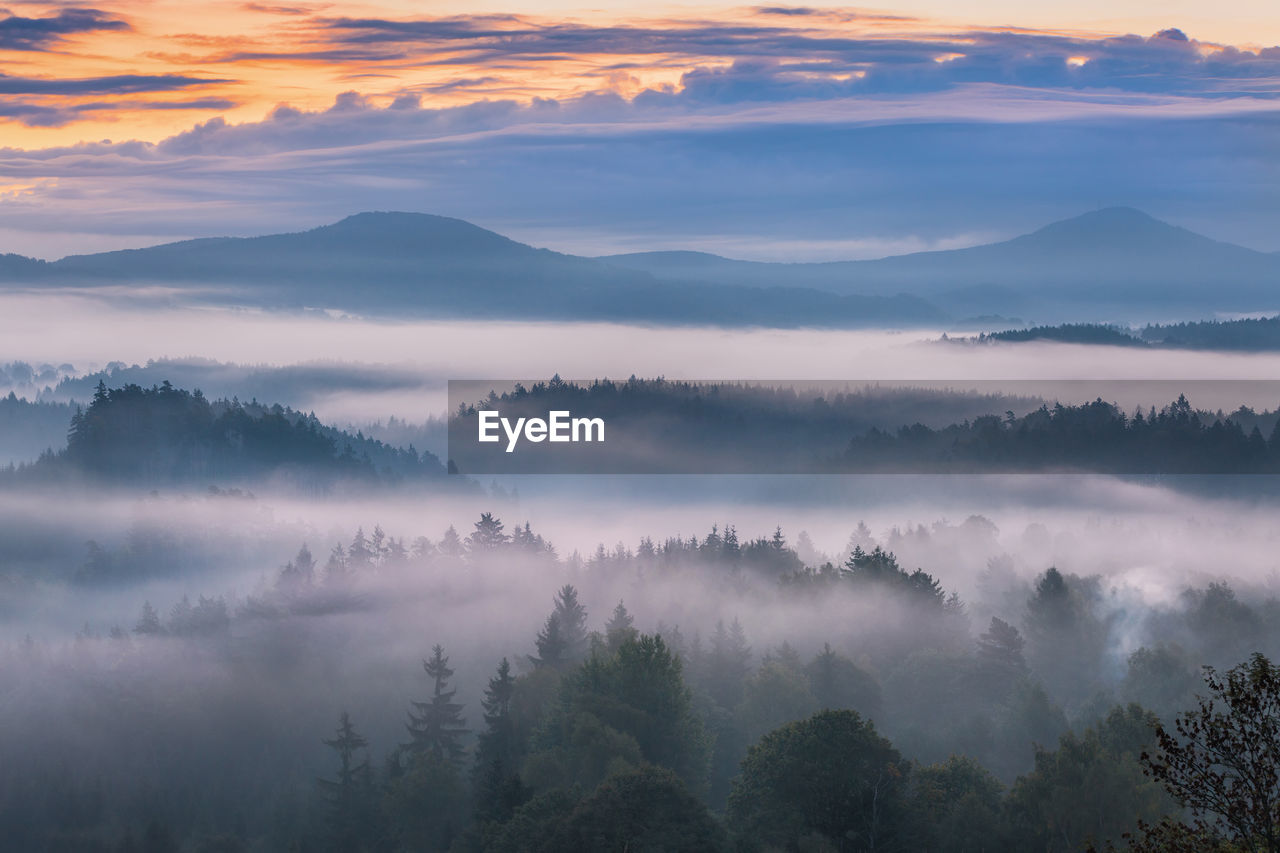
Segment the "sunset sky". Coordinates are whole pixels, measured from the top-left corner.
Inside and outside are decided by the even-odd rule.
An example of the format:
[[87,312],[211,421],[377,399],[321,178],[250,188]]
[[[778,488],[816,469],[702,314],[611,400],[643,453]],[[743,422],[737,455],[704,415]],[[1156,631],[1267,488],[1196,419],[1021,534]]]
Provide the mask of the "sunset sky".
[[508,2],[256,3],[155,1],[85,5],[17,2],[0,7],[0,250],[48,257],[198,235],[296,230],[366,209],[411,209],[460,216],[542,245],[587,252],[670,246],[781,258],[856,257],[979,242],[1102,205],[1130,204],[1224,238],[1275,251],[1280,15],[1263,0],[1086,0],[1074,3],[926,0],[887,7],[659,5]]

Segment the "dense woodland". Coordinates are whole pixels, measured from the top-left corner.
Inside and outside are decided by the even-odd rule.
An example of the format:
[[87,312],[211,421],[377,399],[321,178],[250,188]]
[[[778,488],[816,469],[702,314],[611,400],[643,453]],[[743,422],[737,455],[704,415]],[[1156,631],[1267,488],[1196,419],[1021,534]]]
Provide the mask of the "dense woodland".
[[1014,343],[1037,341],[1051,341],[1065,343],[1132,347],[1145,347],[1149,344],[1126,329],[1110,325],[1082,323],[1048,326],[1044,325],[979,334],[976,338],[958,338],[942,336],[949,343],[969,343],[986,344],[1003,342]]
[[[453,410],[449,420],[450,461],[463,473],[788,473],[830,470],[828,458],[837,455],[852,437],[873,429],[893,430],[904,424],[923,423],[938,429],[995,411],[1029,411],[1043,401],[1010,394],[850,383],[845,388],[810,388],[726,382],[698,382],[658,379],[566,381],[555,375],[551,380],[522,384],[499,394],[483,383],[456,384],[451,390]],[[504,454],[502,444],[477,444],[478,409],[499,409],[505,418],[546,417],[548,411],[560,409],[601,418],[608,424],[608,438],[604,444],[574,444],[568,451],[549,445],[525,445],[519,453]]]
[[[208,399],[168,385],[105,387],[72,419],[67,448],[5,475],[13,482],[109,486],[151,496],[123,513],[105,504],[94,534],[58,506],[0,526],[0,612],[9,626],[54,610],[86,614],[80,630],[44,631],[0,644],[0,696],[6,721],[0,743],[0,836],[9,850],[102,853],[593,851],[1070,851],[1094,848],[1176,851],[1280,850],[1280,792],[1271,745],[1280,732],[1280,603],[1267,584],[1228,583],[1229,563],[1206,565],[1193,582],[1148,599],[1100,574],[1056,568],[1039,546],[1000,554],[994,524],[980,517],[875,533],[859,522],[840,554],[822,555],[805,534],[741,536],[733,525],[564,553],[527,522],[508,527],[496,511],[440,533],[276,521],[245,486],[265,482],[398,484],[414,474],[447,483],[435,458],[341,433],[291,409]],[[1224,448],[1266,471],[1280,428],[1263,437],[1264,412],[1206,420],[1185,401],[1130,418],[1104,402],[895,433],[870,430],[848,447],[879,459],[924,459],[941,448],[954,459],[1031,465],[1056,446],[1076,454],[1155,451],[1222,466]],[[679,411],[779,413],[779,424],[825,404],[848,414],[873,401],[899,416],[931,398],[861,390],[817,404],[791,391],[631,382],[578,386],[557,381],[518,389],[503,404],[547,406],[542,395]],[[994,553],[964,596],[951,573],[979,543]],[[943,395],[954,406],[992,405],[991,397]],[[942,554],[926,568],[897,554]],[[1024,540],[1049,540],[1048,530],[1030,524]]]
[[918,424],[891,433],[875,429],[853,439],[837,468],[846,471],[959,471],[976,472],[1083,471],[1119,474],[1255,474],[1280,472],[1280,421],[1276,421],[1266,436],[1256,414],[1247,408],[1232,416],[1201,416],[1182,395],[1170,405],[1127,416],[1118,406],[1099,400],[1077,406],[1047,405],[1020,417],[1009,411],[1004,417],[992,415],[937,430]]
[[984,333],[974,338],[944,338],[950,342],[985,343],[1043,341],[1114,346],[1229,351],[1280,351],[1280,315],[1268,317],[1246,318],[1234,320],[1187,321],[1169,324],[1150,324],[1136,330],[1106,324],[1070,323],[1050,326],[1046,325]]
[[[907,388],[881,389],[870,386],[839,393],[728,384],[703,384],[657,380],[565,382],[555,378],[458,406],[450,421],[451,459],[462,472],[805,473],[994,473],[1056,471],[1119,474],[1251,474],[1280,472],[1280,419],[1274,411],[1257,412],[1244,406],[1229,414],[1196,410],[1184,395],[1161,409],[1136,410],[1132,415],[1101,399],[1078,405],[1046,404],[1027,397]],[[562,446],[523,444],[517,453],[504,453],[504,443],[476,444],[477,410],[494,408],[510,419],[542,416],[554,408],[604,418],[611,436],[605,444]]]
[[[1239,596],[1224,582],[1185,590],[1176,604],[1147,613],[1145,644],[1117,659],[1113,641],[1121,614],[1107,608],[1100,579],[1046,569],[1028,584],[998,559],[984,573],[982,601],[966,602],[926,571],[904,567],[860,526],[841,562],[807,567],[782,533],[741,541],[735,528],[564,557],[526,524],[511,529],[487,512],[467,532],[405,541],[376,528],[315,557],[306,545],[248,595],[202,594],[169,602],[140,601],[134,624],[86,627],[71,646],[28,641],[3,650],[0,687],[25,738],[0,745],[0,832],[16,849],[62,851],[415,851],[708,850],[1067,851],[1110,842],[1154,850],[1276,850],[1217,818],[1227,805],[1197,801],[1180,782],[1199,767],[1173,722],[1210,726],[1224,737],[1274,736],[1280,676],[1254,652],[1280,653],[1280,602]],[[521,641],[484,643],[503,628],[447,617],[479,589],[527,574],[564,579],[542,603],[541,622]],[[752,617],[673,622],[672,584],[723,596]],[[1197,717],[1197,694],[1212,695],[1199,665],[1218,666],[1218,711]],[[1217,718],[1235,706],[1256,725],[1242,734]],[[765,627],[789,639],[763,646],[752,636]],[[386,654],[406,642],[419,656],[416,664]],[[352,682],[340,704],[333,695],[334,680]],[[1272,764],[1267,797],[1279,797]],[[418,618],[398,619],[395,605]]]
[[[281,406],[231,400],[208,401],[201,392],[176,388],[167,382],[147,388],[131,384],[109,390],[101,380],[86,408],[77,408],[71,416],[65,449],[44,451],[35,463],[8,467],[8,480],[25,484],[74,481],[80,478],[128,485],[156,485],[196,481],[226,483],[277,477],[316,489],[338,481],[397,482],[443,475],[443,466],[432,453],[388,445],[360,434],[352,435],[324,425],[315,417]],[[13,398],[8,404],[12,409],[49,406],[60,412],[68,407],[26,403]]]
[[[858,387],[836,392],[727,383],[705,384],[659,380],[564,382],[557,377],[459,406],[449,422],[455,464],[463,473],[528,470],[669,472],[964,472],[1081,471],[1118,474],[1247,474],[1280,472],[1280,416],[1242,406],[1231,414],[1195,410],[1184,395],[1166,407],[1128,414],[1102,399],[1080,405],[1046,404],[1032,397],[918,388]],[[315,417],[279,405],[208,399],[165,382],[148,388],[132,384],[112,389],[100,382],[86,408],[28,402],[13,395],[0,399],[0,436],[31,445],[34,431],[70,414],[66,448],[44,450],[34,463],[10,464],[0,477],[18,485],[81,481],[133,486],[189,483],[231,487],[270,479],[310,490],[328,490],[339,484],[389,485],[435,481],[446,470],[435,454],[328,427]],[[503,446],[475,444],[477,406],[497,406],[507,418],[542,416],[554,408],[601,417],[609,424],[610,441],[596,446],[575,445],[571,457],[551,457],[558,447],[524,444],[518,454],[503,454]],[[412,435],[413,427],[394,421],[375,427],[384,434]],[[501,466],[486,467],[493,456]]]

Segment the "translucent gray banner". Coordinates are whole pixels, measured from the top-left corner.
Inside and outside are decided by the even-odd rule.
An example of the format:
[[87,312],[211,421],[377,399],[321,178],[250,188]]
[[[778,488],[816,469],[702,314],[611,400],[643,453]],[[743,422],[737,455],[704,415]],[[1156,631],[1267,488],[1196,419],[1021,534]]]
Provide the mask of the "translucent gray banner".
[[449,470],[465,474],[718,474],[965,473],[1248,474],[1280,472],[1280,380],[919,380],[741,381],[642,379],[561,380],[450,380]]

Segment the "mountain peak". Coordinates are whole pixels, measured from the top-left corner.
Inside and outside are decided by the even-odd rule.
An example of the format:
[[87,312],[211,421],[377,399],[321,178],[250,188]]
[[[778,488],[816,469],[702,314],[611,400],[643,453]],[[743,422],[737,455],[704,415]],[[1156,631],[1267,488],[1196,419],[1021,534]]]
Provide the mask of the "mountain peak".
[[466,254],[475,251],[501,252],[530,251],[529,247],[464,220],[424,213],[393,211],[369,211],[355,214],[307,233],[348,245],[353,241],[366,248],[381,251],[427,251],[448,255]]
[[370,227],[417,227],[421,228],[434,227],[462,227],[481,231],[486,230],[461,219],[419,212],[397,211],[365,211],[349,215],[340,220],[321,228],[348,229]]
[[1129,207],[1109,207],[1096,210],[1068,219],[1052,223],[1024,236],[1013,239],[1010,243],[1043,250],[1060,251],[1086,250],[1091,251],[1120,251],[1131,253],[1137,250],[1174,250],[1196,244],[1208,244],[1216,242],[1188,230],[1160,220],[1140,210]]

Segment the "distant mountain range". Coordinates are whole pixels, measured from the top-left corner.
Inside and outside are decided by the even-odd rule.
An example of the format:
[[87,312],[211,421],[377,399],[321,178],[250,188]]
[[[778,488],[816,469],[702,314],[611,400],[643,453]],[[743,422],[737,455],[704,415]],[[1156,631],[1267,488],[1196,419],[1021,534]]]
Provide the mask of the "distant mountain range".
[[915,253],[876,260],[798,264],[752,263],[687,252],[661,252],[612,256],[605,260],[664,278],[751,284],[783,282],[841,293],[877,294],[907,292],[927,299],[955,314],[1020,313],[1065,320],[1138,313],[1134,320],[1148,320],[1218,311],[1280,311],[1280,256],[1215,241],[1130,208],[1109,208],[1055,223],[1009,241],[955,250]]
[[362,213],[311,231],[250,238],[197,239],[135,250],[72,256],[48,263],[17,255],[0,255],[0,286],[86,286],[129,283],[185,286],[223,300],[256,305],[328,308],[364,313],[538,319],[628,320],[641,322],[784,326],[917,326],[947,324],[974,315],[1015,313],[1042,321],[1179,319],[1222,311],[1249,312],[1280,310],[1280,256],[1215,241],[1128,208],[1111,208],[1055,223],[1009,241],[957,250],[915,253],[876,260],[823,263],[757,263],[694,252],[655,252],[587,258],[530,247],[458,219],[414,213]]

